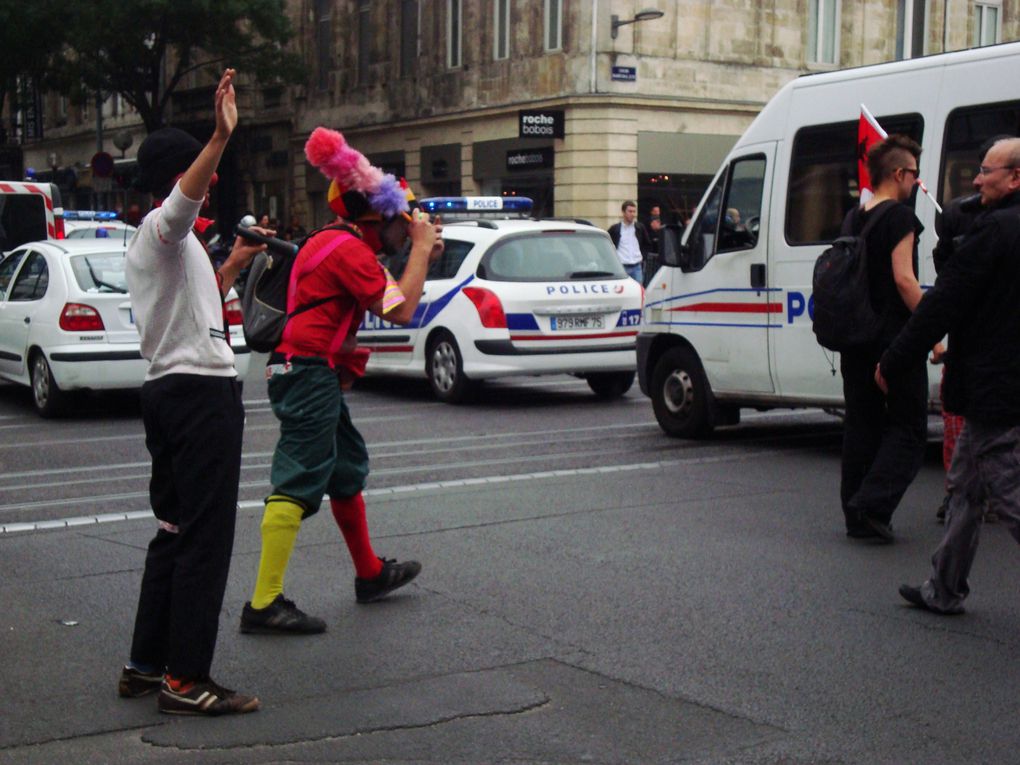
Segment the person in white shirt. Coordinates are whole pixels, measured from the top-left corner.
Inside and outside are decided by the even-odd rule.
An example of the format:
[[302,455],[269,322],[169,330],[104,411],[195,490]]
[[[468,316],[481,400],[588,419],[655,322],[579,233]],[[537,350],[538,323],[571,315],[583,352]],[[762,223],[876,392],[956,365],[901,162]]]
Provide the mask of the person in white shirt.
[[215,131],[205,147],[187,133],[172,127],[156,130],[145,139],[137,152],[141,183],[157,200],[128,245],[126,275],[141,341],[141,354],[150,362],[141,394],[147,448],[153,458],[149,500],[160,527],[148,547],[128,665],[123,668],[117,692],[131,699],[158,691],[157,708],[163,713],[205,715],[237,714],[259,709],[258,698],[228,690],[209,678],[232,551],[239,482],[244,412],[222,301],[237,275],[264,246],[237,239],[227,260],[214,272],[209,254],[192,229],[216,178],[215,171],[237,122],[233,69],[226,69],[215,93]]
[[627,200],[621,205],[622,221],[611,226],[608,232],[617,251],[618,256],[628,276],[643,284],[643,263],[645,256],[653,250],[651,239],[645,226],[637,220],[637,207],[633,201]]

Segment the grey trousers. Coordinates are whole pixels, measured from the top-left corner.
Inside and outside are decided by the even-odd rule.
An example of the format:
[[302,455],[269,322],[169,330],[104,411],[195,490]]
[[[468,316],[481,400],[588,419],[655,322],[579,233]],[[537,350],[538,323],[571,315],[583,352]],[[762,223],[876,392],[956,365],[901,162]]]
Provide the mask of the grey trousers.
[[969,593],[968,576],[976,553],[983,516],[986,504],[992,506],[1015,539],[1020,543],[1020,427],[983,424],[968,419],[958,440],[947,478],[948,484],[954,487],[947,513],[945,534],[932,559],[932,576],[921,588],[923,598],[933,609],[947,613],[963,612],[962,602]]

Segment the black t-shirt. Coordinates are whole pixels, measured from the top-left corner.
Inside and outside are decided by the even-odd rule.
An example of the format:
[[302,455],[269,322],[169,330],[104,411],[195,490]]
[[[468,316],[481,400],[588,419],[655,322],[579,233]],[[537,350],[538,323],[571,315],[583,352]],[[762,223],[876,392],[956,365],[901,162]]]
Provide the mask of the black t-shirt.
[[[902,203],[896,203],[883,213],[882,217],[868,235],[867,249],[870,296],[874,310],[883,317],[883,340],[890,341],[910,317],[911,312],[904,303],[896,287],[893,275],[892,252],[902,239],[912,231],[915,235],[912,259],[913,274],[918,277],[918,239],[923,227],[911,208]],[[857,209],[850,213],[855,216],[852,222],[852,233],[859,234],[877,207],[870,210]]]

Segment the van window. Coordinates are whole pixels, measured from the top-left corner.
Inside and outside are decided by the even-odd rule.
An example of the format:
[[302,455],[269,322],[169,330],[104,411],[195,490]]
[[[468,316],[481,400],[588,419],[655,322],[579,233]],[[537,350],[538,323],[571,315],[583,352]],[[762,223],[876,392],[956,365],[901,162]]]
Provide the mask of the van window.
[[706,195],[706,200],[698,216],[690,225],[690,232],[687,236],[686,243],[688,250],[685,257],[684,271],[699,271],[715,252],[715,240],[718,228],[719,211],[726,177],[725,173],[720,175],[716,182]]
[[1020,101],[1013,101],[964,107],[953,110],[947,118],[943,151],[942,169],[938,197],[943,206],[956,197],[974,193],[973,183],[980,161],[978,155],[981,145],[988,139],[997,135],[1020,135]]
[[[844,215],[860,200],[857,173],[857,120],[845,122],[806,127],[799,130],[794,138],[786,205],[785,238],[790,245],[804,245],[824,243],[837,239]],[[877,121],[889,134],[902,133],[921,143],[923,135],[923,118],[918,114],[877,117]]]
[[687,239],[687,252],[682,268],[686,271],[699,271],[718,252],[729,252],[754,248],[757,241],[766,166],[766,158],[761,155],[735,159],[708,193],[705,204],[696,220],[691,223],[691,231]]
[[44,256],[37,252],[33,252],[29,256],[25,264],[20,270],[14,283],[9,300],[14,301],[31,301],[40,299],[45,295],[48,285],[48,268]]
[[41,194],[29,193],[18,193],[14,194],[0,194],[0,251],[6,251],[22,245],[28,242],[44,240],[48,238],[48,230],[45,200]]
[[757,243],[766,165],[765,156],[739,159],[731,165],[718,241],[717,252],[723,252],[750,249],[754,248]]

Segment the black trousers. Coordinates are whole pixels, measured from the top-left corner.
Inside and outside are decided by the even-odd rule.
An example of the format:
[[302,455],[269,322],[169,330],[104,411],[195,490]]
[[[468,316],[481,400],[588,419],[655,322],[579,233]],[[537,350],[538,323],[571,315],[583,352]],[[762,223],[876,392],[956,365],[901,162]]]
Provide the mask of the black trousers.
[[874,381],[875,369],[881,354],[880,347],[840,354],[846,410],[842,456],[841,499],[848,530],[860,526],[863,514],[888,524],[899,502],[922,465],[927,427],[927,373],[924,359],[913,365],[901,377],[889,381],[889,395],[884,395]]
[[240,386],[236,378],[179,374],[159,378],[143,384],[141,396],[147,446],[152,458],[151,505],[162,526],[149,544],[142,581],[131,652],[132,661],[157,667],[180,677],[203,677],[209,675],[217,637],[219,618],[232,552],[237,505],[244,417]]

